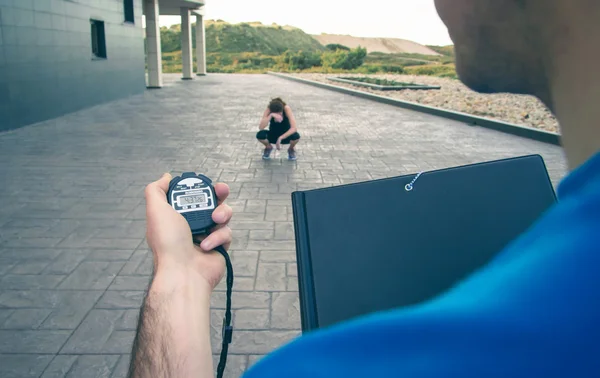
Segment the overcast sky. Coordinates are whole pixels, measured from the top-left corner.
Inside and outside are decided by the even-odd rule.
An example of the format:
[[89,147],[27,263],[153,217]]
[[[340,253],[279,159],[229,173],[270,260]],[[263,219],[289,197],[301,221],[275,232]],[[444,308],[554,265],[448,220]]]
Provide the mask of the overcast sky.
[[[424,44],[443,45],[452,44],[446,28],[437,15],[433,0],[373,0],[357,2],[353,6],[350,0],[292,0],[207,0],[205,19],[221,19],[231,23],[259,21],[265,24],[274,23],[298,27],[311,34],[329,33],[334,34],[346,34],[362,37],[388,37],[408,39]],[[180,18],[175,16],[161,16],[160,22],[163,27],[180,23]]]

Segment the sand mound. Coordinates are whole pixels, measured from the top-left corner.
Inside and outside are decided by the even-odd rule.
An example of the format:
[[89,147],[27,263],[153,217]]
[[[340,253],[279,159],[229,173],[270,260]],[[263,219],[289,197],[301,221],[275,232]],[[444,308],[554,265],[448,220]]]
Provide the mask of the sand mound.
[[410,53],[428,55],[440,55],[426,46],[407,40],[395,38],[375,38],[355,37],[347,35],[319,34],[321,35],[312,35],[312,37],[318,40],[322,45],[333,44],[340,44],[352,48],[359,46],[366,48],[368,52],[397,53]]

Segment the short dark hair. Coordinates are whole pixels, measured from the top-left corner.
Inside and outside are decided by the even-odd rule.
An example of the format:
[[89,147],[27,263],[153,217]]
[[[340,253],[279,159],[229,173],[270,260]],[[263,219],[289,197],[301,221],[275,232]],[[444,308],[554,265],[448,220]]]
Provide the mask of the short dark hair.
[[283,111],[286,104],[285,103],[281,98],[275,98],[270,101],[270,102],[268,107],[271,113],[278,113]]

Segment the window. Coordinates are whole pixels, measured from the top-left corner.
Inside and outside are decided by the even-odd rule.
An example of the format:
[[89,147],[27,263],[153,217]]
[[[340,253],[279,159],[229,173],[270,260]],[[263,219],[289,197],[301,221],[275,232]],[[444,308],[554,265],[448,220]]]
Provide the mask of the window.
[[105,33],[104,22],[96,20],[90,20],[91,26],[91,31],[92,53],[94,58],[104,59],[107,58],[106,49]]
[[123,1],[124,5],[124,10],[125,22],[134,23],[135,23],[134,8],[134,0],[125,0]]

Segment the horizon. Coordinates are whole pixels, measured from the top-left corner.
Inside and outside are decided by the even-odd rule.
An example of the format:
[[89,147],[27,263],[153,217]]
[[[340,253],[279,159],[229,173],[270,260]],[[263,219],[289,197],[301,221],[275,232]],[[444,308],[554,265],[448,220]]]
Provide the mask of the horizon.
[[[292,26],[298,28],[311,35],[327,34],[348,35],[355,37],[380,38],[398,38],[412,41],[425,45],[433,45],[444,46],[453,44],[443,23],[437,14],[433,0],[399,0],[390,5],[384,0],[372,0],[367,7],[348,6],[344,0],[329,0],[325,2],[317,0],[308,0],[287,4],[285,12],[277,0],[256,0],[252,2],[237,0],[213,0],[206,5],[205,18],[212,20],[222,20],[232,24],[258,22],[267,25],[275,23],[282,26]],[[180,23],[180,16],[161,16],[159,22],[160,26],[169,26]],[[338,17],[331,17],[336,12]]]

